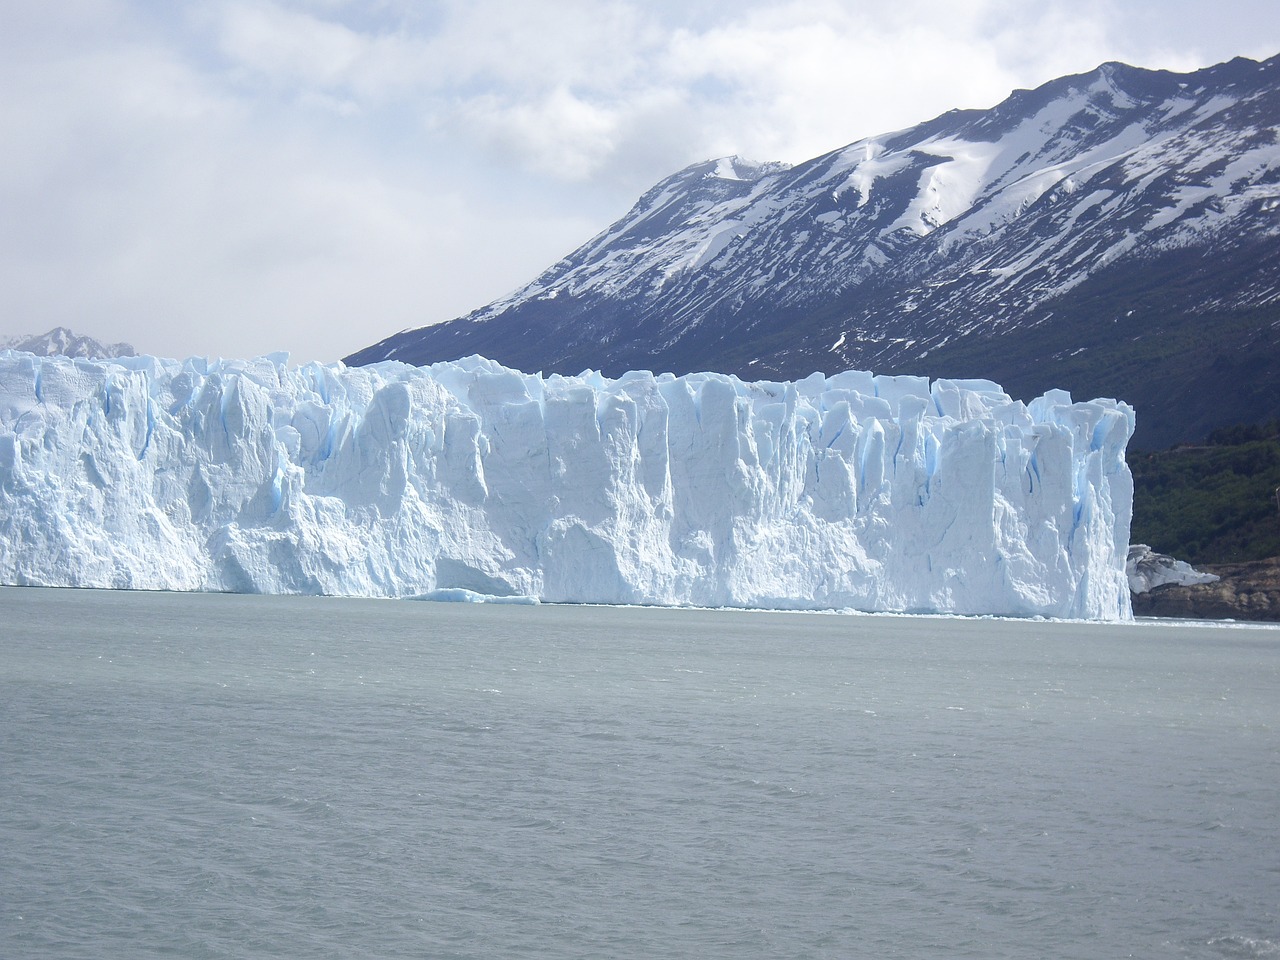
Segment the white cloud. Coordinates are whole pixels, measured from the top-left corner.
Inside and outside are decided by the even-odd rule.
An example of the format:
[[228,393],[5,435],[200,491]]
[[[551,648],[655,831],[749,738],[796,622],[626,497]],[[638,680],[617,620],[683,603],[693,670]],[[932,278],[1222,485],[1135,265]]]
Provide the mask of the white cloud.
[[538,234],[564,252],[594,226],[572,210],[556,218],[497,208],[468,184],[454,185],[424,169],[407,171],[363,144],[348,144],[329,127],[252,101],[160,48],[135,37],[100,50],[65,53],[0,76],[12,92],[0,108],[0,127],[18,132],[0,161],[0,197],[7,215],[0,233],[0,333],[43,330],[59,323],[165,354],[211,353],[228,355],[290,349],[301,359],[340,356],[400,327],[447,319],[501,295],[546,264]]
[[62,0],[55,4],[0,4],[0,210],[0,336],[68,323],[89,333],[162,353],[248,353],[287,348],[301,359],[338,356],[405,326],[448,319],[509,291],[620,215],[642,190],[686,163],[728,153],[794,161],[961,106],[991,106],[1016,86],[1028,86],[1111,59],[1183,69],[1280,42],[1258,0],[1221,0],[1210,19],[1192,14],[1193,0],[1171,0],[1177,15],[1162,18],[1153,3],[1137,2],[1119,11],[1096,0],[977,0],[967,3],[909,0],[884,5],[838,0],[554,0],[535,4],[514,0],[228,0],[198,7],[153,0]]
[[620,118],[615,111],[586,102],[564,87],[556,87],[537,100],[512,102],[490,95],[473,98],[463,105],[456,120],[477,136],[516,161],[551,176],[574,180],[584,179],[594,173],[615,148]]
[[329,88],[345,82],[371,45],[368,39],[343,26],[270,4],[250,5],[240,3],[227,8],[224,15],[222,39],[223,50],[236,61],[262,75],[277,76],[299,85]]
[[233,76],[250,92],[257,86],[279,95],[335,97],[374,106],[386,99],[429,83],[436,79],[430,41],[388,30],[363,31],[314,13],[270,2],[239,0],[207,11],[199,20],[217,34],[219,50],[233,66]]

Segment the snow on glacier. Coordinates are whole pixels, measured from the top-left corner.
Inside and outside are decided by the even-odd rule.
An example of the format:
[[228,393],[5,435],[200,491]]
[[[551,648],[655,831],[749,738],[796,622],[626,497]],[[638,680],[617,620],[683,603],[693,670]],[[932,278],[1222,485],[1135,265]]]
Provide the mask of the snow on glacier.
[[1125,565],[1133,493],[1123,451],[1134,426],[1131,407],[1111,400],[1076,402],[1059,390],[1024,405],[987,381],[938,381],[850,372],[791,383],[747,382],[718,374],[548,377],[518,373],[478,357],[419,369],[391,361],[359,369],[315,364],[290,369],[282,356],[246,361],[129,359],[89,361],[0,352],[0,583],[400,597],[488,595],[580,602],[812,608],[1113,619],[1131,616]]

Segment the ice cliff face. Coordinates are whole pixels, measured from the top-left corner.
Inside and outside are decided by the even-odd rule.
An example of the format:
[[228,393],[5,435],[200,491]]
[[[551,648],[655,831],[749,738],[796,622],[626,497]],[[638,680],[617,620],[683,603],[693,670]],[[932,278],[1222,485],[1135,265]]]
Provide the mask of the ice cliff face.
[[290,370],[279,357],[246,362],[167,361],[146,357],[97,362],[0,352],[0,583],[400,597],[444,588],[582,602],[718,605],[1121,618],[1131,613],[1125,567],[1132,489],[1123,451],[1134,426],[1130,407],[1107,400],[1079,404],[1057,391],[1024,406],[987,381],[938,381],[852,372],[789,383],[748,383],[719,374],[532,377],[477,358],[420,369],[390,362],[357,369],[315,364]]

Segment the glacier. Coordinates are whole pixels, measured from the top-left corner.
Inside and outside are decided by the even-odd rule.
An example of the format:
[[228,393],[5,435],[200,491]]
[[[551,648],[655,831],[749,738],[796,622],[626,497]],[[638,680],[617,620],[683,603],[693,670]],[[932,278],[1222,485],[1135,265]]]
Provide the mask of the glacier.
[[1059,390],[1024,404],[986,380],[936,380],[853,371],[790,382],[748,382],[718,373],[532,376],[477,357],[419,368],[392,361],[356,368],[316,363],[290,368],[285,354],[250,360],[127,358],[95,361],[0,352],[0,580],[3,584],[391,597],[483,595],[547,601],[1123,619],[1131,617],[1126,558],[1134,487],[1123,453],[1135,425],[1132,407],[1113,400],[1075,401]]

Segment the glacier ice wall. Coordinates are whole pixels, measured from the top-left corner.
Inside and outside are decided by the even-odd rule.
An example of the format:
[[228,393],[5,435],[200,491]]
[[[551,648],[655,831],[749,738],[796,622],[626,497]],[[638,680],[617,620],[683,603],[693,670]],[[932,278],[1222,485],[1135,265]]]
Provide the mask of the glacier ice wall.
[[393,362],[353,369],[315,364],[290,370],[282,356],[247,361],[75,360],[0,352],[0,583],[399,597],[448,588],[565,601],[1123,618],[1131,615],[1125,565],[1133,493],[1123,451],[1134,426],[1131,408],[1108,399],[1076,404],[1060,390],[1023,405],[987,381],[938,381],[850,372],[791,383],[749,383],[718,374],[549,377],[522,374],[477,357],[420,369]]

